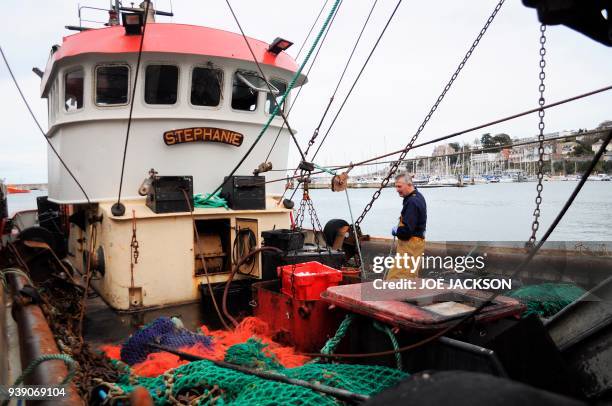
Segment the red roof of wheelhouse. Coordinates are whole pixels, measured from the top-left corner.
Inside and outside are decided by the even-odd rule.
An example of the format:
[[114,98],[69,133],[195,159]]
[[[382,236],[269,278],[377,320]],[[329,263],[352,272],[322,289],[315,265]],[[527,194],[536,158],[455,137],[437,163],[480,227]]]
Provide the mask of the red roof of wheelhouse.
[[[143,52],[173,53],[219,57],[250,61],[254,60],[241,34],[201,26],[167,23],[147,23],[143,48]],[[54,63],[66,58],[90,53],[105,54],[138,53],[141,37],[137,35],[125,35],[124,26],[114,26],[105,28],[89,30],[65,37],[61,47],[54,53],[47,66],[48,69]],[[293,58],[284,52],[275,55],[267,51],[269,44],[252,38],[247,38],[259,63],[294,72],[298,70],[298,65]],[[48,76],[51,72],[47,69],[44,76]]]
[[[222,30],[207,27],[190,25],[165,23],[148,23],[146,29],[143,52],[163,52],[212,56],[231,58],[252,61],[252,57],[242,35]],[[66,57],[89,53],[127,53],[138,52],[140,44],[141,37],[125,35],[125,31],[122,25],[106,28],[84,31],[64,38],[63,46],[55,53],[55,61]],[[267,52],[269,44],[259,40],[248,38],[258,62],[295,72],[298,67],[295,61],[287,54],[283,52],[277,55]]]

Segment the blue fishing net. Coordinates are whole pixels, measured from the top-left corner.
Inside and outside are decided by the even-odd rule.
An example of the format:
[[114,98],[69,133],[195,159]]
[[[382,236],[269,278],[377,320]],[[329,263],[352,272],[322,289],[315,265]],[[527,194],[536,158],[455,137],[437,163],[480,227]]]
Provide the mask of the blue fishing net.
[[153,343],[176,349],[187,346],[192,346],[199,342],[207,347],[212,347],[212,342],[210,337],[190,332],[167,317],[160,317],[136,332],[126,340],[121,349],[121,360],[129,365],[133,365],[145,360],[149,353],[160,351],[149,346],[148,344]]

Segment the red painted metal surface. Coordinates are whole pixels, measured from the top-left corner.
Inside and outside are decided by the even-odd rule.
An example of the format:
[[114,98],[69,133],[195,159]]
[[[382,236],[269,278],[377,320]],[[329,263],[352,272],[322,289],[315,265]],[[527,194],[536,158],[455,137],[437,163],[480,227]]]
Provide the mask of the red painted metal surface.
[[[147,23],[143,49],[143,53],[172,53],[218,57],[242,60],[252,62],[252,56],[242,35],[208,27],[182,24],[164,23]],[[54,53],[48,62],[41,86],[43,93],[46,88],[46,83],[51,73],[54,63],[66,58],[87,54],[114,54],[137,53],[140,45],[141,36],[135,35],[125,35],[124,26],[109,27],[84,31],[63,38],[62,46]],[[277,55],[267,52],[269,44],[253,38],[247,38],[259,63],[294,72],[298,70],[298,66],[294,59],[285,52],[281,52]]]
[[278,271],[282,281],[282,293],[298,300],[319,300],[321,293],[331,286],[337,286],[343,277],[340,271],[315,261],[311,261],[303,263],[278,267]]
[[[323,300],[349,311],[367,316],[403,329],[424,331],[429,330],[439,330],[447,327],[455,322],[462,314],[452,316],[444,315],[426,309],[421,306],[426,303],[450,301],[465,302],[474,307],[491,296],[491,293],[475,290],[427,289],[378,290],[374,288],[373,282],[344,285],[328,288],[321,296]],[[496,320],[506,317],[517,316],[524,311],[525,306],[515,299],[503,296],[497,296],[492,303],[476,316],[476,322],[487,322]],[[421,280],[416,278],[416,286],[420,286]]]
[[[13,306],[13,314],[18,327],[22,365],[24,369],[33,361],[43,355],[54,354],[60,354],[53,334],[39,305],[33,304],[20,305],[14,301]],[[25,385],[57,386],[68,375],[68,369],[62,360],[52,360],[39,364],[25,379]],[[34,403],[38,405],[52,405],[81,406],[85,404],[80,397],[73,383],[67,385],[67,397],[51,400],[41,400]],[[24,287],[26,282],[22,276],[11,276],[10,279],[14,292],[18,292]]]
[[[182,24],[164,23],[148,23],[146,29],[146,33],[143,48],[143,53],[153,52],[191,54],[222,57],[252,61],[252,57],[242,35],[208,27]],[[141,37],[125,35],[125,29],[121,26],[105,28],[85,31],[65,37],[62,46],[54,55],[54,61],[67,57],[90,53],[138,53]],[[267,52],[269,44],[260,40],[248,38],[257,60],[261,63],[292,71],[297,71],[298,65],[287,53],[282,52],[277,55]]]
[[300,352],[318,352],[329,338],[334,335],[345,313],[339,309],[330,309],[330,305],[321,300],[309,301],[295,300],[288,296],[281,293],[279,281],[267,281],[253,284],[253,296],[256,302],[253,315],[267,322],[275,340],[295,347]]

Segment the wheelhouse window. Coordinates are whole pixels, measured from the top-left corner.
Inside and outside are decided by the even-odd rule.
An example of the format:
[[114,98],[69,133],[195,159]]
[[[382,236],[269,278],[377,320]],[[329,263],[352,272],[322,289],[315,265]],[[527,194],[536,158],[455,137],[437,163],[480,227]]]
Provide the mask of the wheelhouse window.
[[[285,105],[284,101],[281,105],[281,100],[283,96],[287,89],[287,83],[277,80],[273,79],[269,81],[273,87],[273,90],[276,89],[279,91],[271,93],[268,91],[265,110],[271,114],[275,108],[277,102],[279,105],[279,112],[276,114],[280,115],[280,112],[284,112]],[[276,103],[273,101],[276,100]]]
[[177,66],[171,65],[150,65],[146,67],[145,88],[145,101],[147,104],[162,105],[171,105],[176,103],[177,99],[178,80],[179,70]]
[[84,91],[84,70],[82,68],[66,73],[64,79],[64,105],[65,111],[75,111],[83,107]]
[[268,91],[265,81],[255,73],[251,72],[238,71],[234,75],[233,79],[232,98],[232,108],[237,110],[250,111],[254,111],[257,109],[258,97],[260,91]]
[[97,105],[102,106],[122,105],[127,104],[129,91],[129,67],[125,65],[115,65],[111,66],[98,66],[96,69],[96,88],[95,101]]
[[198,106],[218,106],[221,98],[222,80],[222,71],[218,69],[199,67],[195,67],[192,73],[191,96],[191,104]]

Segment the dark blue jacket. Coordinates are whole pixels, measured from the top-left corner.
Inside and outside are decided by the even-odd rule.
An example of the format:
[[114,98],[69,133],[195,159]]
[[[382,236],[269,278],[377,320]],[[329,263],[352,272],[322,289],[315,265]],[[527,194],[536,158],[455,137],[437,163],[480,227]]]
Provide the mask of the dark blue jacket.
[[401,218],[404,226],[398,227],[396,235],[399,240],[409,240],[412,236],[417,237],[424,238],[425,236],[427,217],[427,211],[426,202],[422,194],[415,188],[414,191],[403,199],[403,206],[401,214]]

